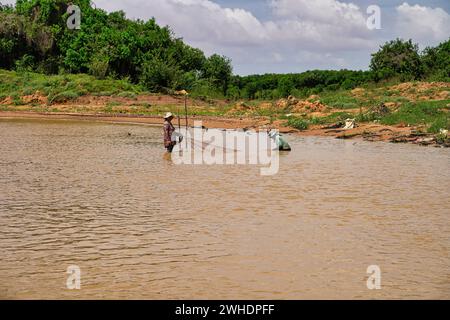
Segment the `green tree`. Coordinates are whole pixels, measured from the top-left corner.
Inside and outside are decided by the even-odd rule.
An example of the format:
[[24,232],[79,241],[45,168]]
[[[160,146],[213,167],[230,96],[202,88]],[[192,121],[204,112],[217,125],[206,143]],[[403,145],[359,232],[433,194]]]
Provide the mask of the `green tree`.
[[224,96],[226,96],[229,82],[230,83],[232,75],[232,70],[231,61],[229,58],[215,54],[206,60],[204,65],[203,76],[209,80],[216,88],[220,88]]
[[158,57],[152,57],[145,61],[143,66],[141,78],[141,83],[151,91],[156,92],[162,91],[172,87],[174,81],[176,77],[180,75],[179,70],[174,66],[169,64],[164,60]]
[[450,81],[450,37],[447,41],[442,43],[436,47],[429,47],[425,49],[422,55],[422,62],[424,66],[426,75],[440,81]]
[[373,72],[382,76],[395,74],[396,75],[400,75],[404,80],[411,79],[420,79],[423,75],[423,68],[420,57],[418,45],[413,43],[412,40],[404,41],[400,39],[396,39],[383,45],[377,53],[372,54],[372,57],[370,67]]
[[[181,39],[175,38],[169,27],[160,27],[153,18],[147,21],[127,19],[123,11],[108,13],[100,9],[92,8],[90,0],[18,0],[15,8],[0,6],[0,62],[0,66],[10,69],[18,65],[22,66],[32,58],[33,64],[27,64],[27,68],[49,72],[90,73],[100,78],[107,76],[127,78],[134,82],[145,82],[153,91],[157,88],[176,88],[197,81],[205,68],[206,59],[202,51],[188,46]],[[81,8],[81,29],[75,30],[67,28],[66,24],[68,16],[67,9],[69,2]],[[221,72],[216,70],[216,74],[211,72],[221,91],[225,85],[226,79]],[[26,60],[21,59],[25,54],[29,56]]]
[[287,75],[280,78],[278,84],[278,90],[279,94],[283,97],[288,97],[290,94],[291,96],[292,91],[294,88],[294,83],[292,77],[288,75]]

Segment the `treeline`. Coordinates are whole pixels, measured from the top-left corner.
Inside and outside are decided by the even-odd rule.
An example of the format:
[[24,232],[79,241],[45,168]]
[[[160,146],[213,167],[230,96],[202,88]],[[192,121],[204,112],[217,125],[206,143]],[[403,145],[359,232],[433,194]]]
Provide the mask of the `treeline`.
[[248,99],[271,99],[283,97],[290,95],[301,97],[317,94],[325,90],[332,91],[342,89],[346,90],[370,83],[376,83],[382,81],[397,81],[402,82],[414,80],[450,81],[450,39],[436,47],[428,47],[423,52],[419,52],[419,47],[410,40],[406,41],[396,39],[381,46],[379,51],[371,55],[370,71],[351,71],[347,70],[333,71],[326,71],[318,70],[295,74],[276,75],[278,74],[256,75],[243,77],[235,76],[228,94],[233,97],[239,96]]
[[214,55],[207,58],[201,50],[188,46],[180,39],[175,37],[168,27],[160,27],[153,19],[146,21],[127,19],[122,11],[109,13],[93,7],[89,0],[72,0],[71,3],[80,6],[82,17],[80,30],[71,30],[66,25],[69,15],[67,11],[69,0],[18,0],[15,7],[0,5],[0,68],[30,71],[47,74],[68,73],[88,73],[97,77],[127,78],[132,82],[141,84],[151,91],[156,92],[181,89],[196,90],[225,95],[232,75],[231,61],[225,57]]
[[352,71],[348,70],[332,71],[315,70],[297,74],[272,74],[244,76],[233,76],[230,59],[219,55],[206,56],[201,50],[186,45],[180,38],[176,38],[169,28],[159,26],[154,19],[147,21],[126,19],[124,11],[109,13],[93,7],[89,0],[74,0],[70,2],[81,7],[82,21],[80,30],[71,30],[65,25],[69,16],[66,12],[68,4],[66,0],[18,0],[15,7],[0,5],[0,68],[37,72],[46,74],[87,73],[102,78],[126,79],[153,92],[164,92],[185,89],[197,96],[239,99],[275,99],[289,95],[306,96],[328,90],[350,89],[369,83],[395,79],[402,81],[425,79],[450,81],[450,39],[436,47],[426,49],[421,53],[416,43],[399,39],[384,44],[377,53],[373,53],[369,71]]
[[368,71],[357,71],[343,70],[337,71],[315,70],[297,74],[276,74],[254,75],[243,77],[238,76],[234,77],[228,95],[234,98],[257,99],[275,99],[291,95],[301,97],[317,94],[325,90],[335,91],[341,89],[350,89],[368,82],[372,80],[372,73]]

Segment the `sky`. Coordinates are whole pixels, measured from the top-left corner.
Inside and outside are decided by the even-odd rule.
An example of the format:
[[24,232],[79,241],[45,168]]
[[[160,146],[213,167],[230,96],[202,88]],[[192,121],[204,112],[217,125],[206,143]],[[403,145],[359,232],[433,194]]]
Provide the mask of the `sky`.
[[[369,66],[371,55],[385,42],[396,38],[411,39],[423,48],[436,45],[450,38],[450,0],[355,0],[351,1],[339,0],[93,0],[96,7],[109,11],[123,10],[130,19],[140,18],[144,20],[154,17],[158,24],[170,26],[176,37],[182,38],[190,45],[201,49],[208,55],[216,53],[232,58],[234,73],[243,75],[269,73],[292,73],[315,69],[343,69],[366,70]],[[366,22],[372,14],[366,12],[370,5],[377,5],[380,9],[380,29],[369,29]],[[16,2],[12,0],[0,0],[3,4]]]

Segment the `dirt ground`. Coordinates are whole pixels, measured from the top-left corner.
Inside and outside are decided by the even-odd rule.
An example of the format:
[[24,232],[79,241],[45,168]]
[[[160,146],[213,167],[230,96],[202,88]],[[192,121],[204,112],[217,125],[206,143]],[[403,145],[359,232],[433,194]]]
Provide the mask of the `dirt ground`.
[[[83,120],[121,123],[137,123],[162,126],[163,122],[162,118],[158,116],[144,116],[120,114],[121,115],[114,115],[87,113],[40,112],[24,111],[0,111],[0,118],[16,118],[39,119]],[[238,129],[258,129],[265,126],[268,128],[277,128],[277,126],[269,126],[270,121],[262,119],[250,118],[229,118],[206,116],[190,116],[188,119],[188,125],[193,126],[195,121],[202,121],[202,125],[209,128]],[[285,133],[298,131],[294,129],[285,127],[280,127],[279,130]],[[185,119],[181,118],[181,125],[185,127]],[[177,118],[172,122],[177,126]]]

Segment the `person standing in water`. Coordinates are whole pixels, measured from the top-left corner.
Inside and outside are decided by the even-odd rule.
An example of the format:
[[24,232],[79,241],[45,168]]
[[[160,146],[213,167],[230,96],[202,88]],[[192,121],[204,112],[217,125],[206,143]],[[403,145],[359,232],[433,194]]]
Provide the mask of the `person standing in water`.
[[171,112],[169,112],[165,115],[164,120],[164,145],[168,153],[172,153],[173,149],[176,144],[176,143],[175,139],[171,139],[175,131],[175,127],[173,125],[171,121],[173,120],[174,116]]

